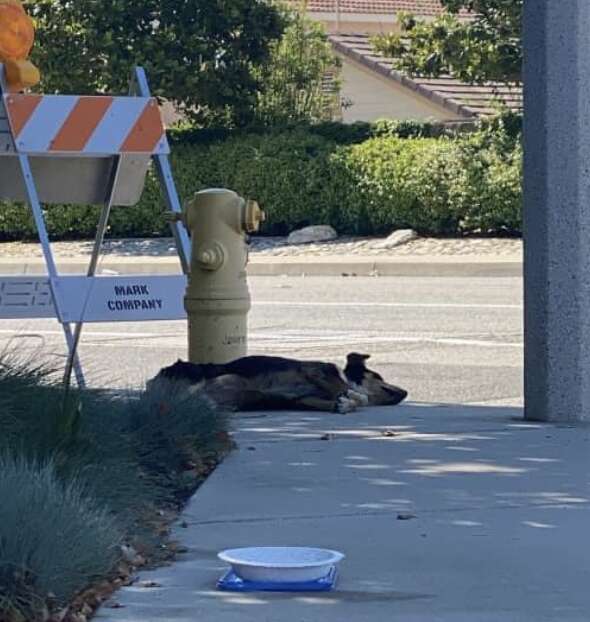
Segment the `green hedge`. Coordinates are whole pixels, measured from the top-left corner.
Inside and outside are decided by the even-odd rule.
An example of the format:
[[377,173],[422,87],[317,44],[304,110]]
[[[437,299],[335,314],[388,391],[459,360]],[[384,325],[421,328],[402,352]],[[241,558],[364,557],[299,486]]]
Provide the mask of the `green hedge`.
[[[180,195],[186,199],[196,191],[208,187],[227,187],[258,200],[267,213],[268,219],[263,232],[269,234],[285,234],[297,227],[313,224],[331,224],[342,234],[384,234],[398,227],[411,227],[424,234],[454,234],[466,232],[519,232],[521,224],[521,199],[522,155],[517,128],[496,122],[475,132],[450,134],[428,124],[382,122],[374,125],[361,124],[345,127],[335,124],[261,132],[255,131],[237,133],[185,131],[172,134],[173,151],[172,164]],[[113,209],[109,234],[113,236],[145,237],[169,234],[163,215],[163,201],[153,175],[150,175],[140,204],[132,208]],[[90,237],[95,229],[99,209],[94,207],[53,206],[46,211],[53,238]],[[23,207],[13,205],[0,208],[0,239],[17,239],[34,236],[32,221]]]
[[232,130],[224,127],[199,129],[188,125],[180,125],[168,131],[169,140],[173,145],[186,144],[197,144],[201,146],[226,140],[232,137],[247,137],[253,135],[271,135],[275,136],[296,131],[303,131],[327,139],[340,145],[361,143],[371,138],[387,136],[405,138],[419,137],[434,138],[444,135],[452,136],[468,130],[491,127],[516,135],[520,130],[520,117],[508,113],[480,123],[468,121],[450,124],[415,120],[396,120],[384,119],[371,123],[361,121],[348,124],[337,122],[306,123],[286,124],[274,127],[252,125],[245,128]]

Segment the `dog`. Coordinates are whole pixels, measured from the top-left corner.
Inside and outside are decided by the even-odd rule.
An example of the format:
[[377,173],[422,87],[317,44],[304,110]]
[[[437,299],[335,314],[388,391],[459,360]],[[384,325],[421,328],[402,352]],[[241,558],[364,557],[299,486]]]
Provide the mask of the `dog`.
[[186,383],[191,391],[206,398],[221,409],[232,411],[288,410],[306,410],[347,413],[363,406],[396,405],[406,399],[408,393],[399,387],[389,384],[377,373],[368,369],[365,363],[371,355],[352,353],[347,356],[347,364],[343,370],[335,364],[315,361],[306,361],[270,356],[247,356],[226,364],[193,364],[179,360],[169,367],[162,369],[156,377],[147,383],[148,392],[163,383]]

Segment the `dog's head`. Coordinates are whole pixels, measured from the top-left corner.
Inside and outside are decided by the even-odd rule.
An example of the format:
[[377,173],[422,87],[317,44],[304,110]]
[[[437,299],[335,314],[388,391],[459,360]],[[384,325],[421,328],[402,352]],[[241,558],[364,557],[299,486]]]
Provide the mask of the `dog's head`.
[[332,363],[316,361],[292,361],[292,385],[298,387],[305,387],[304,392],[311,397],[322,397],[328,399],[335,399],[346,394],[350,387],[348,382],[341,368]]
[[350,353],[347,358],[347,364],[344,372],[347,379],[352,387],[367,395],[370,405],[395,405],[400,403],[407,397],[408,392],[396,386],[386,383],[379,374],[367,368],[366,362],[370,357],[370,355],[355,353]]

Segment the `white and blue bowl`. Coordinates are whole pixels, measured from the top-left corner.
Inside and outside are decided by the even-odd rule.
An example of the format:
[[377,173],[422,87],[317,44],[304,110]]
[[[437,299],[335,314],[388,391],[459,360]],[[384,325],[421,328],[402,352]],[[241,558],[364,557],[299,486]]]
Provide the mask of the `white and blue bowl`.
[[245,581],[254,582],[283,583],[292,583],[316,581],[328,576],[332,570],[345,556],[340,552],[324,549],[300,547],[250,547],[222,551],[218,556],[223,561],[230,564],[235,574]]

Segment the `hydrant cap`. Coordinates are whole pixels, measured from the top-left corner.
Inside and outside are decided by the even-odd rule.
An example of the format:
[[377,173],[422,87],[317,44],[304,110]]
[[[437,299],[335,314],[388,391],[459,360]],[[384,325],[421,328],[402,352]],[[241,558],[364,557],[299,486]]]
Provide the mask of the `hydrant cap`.
[[224,195],[228,197],[234,198],[238,197],[237,193],[231,190],[223,188],[211,188],[199,191],[194,195],[194,201],[205,196],[218,195],[222,196]]
[[208,222],[211,223],[211,217],[204,216],[205,213],[215,210],[230,208],[230,212],[239,213],[237,209],[232,210],[230,206],[234,205],[239,206],[241,200],[237,193],[230,190],[218,188],[212,188],[199,191],[193,197],[184,207],[184,220],[189,229],[203,225],[203,218],[208,218]]

